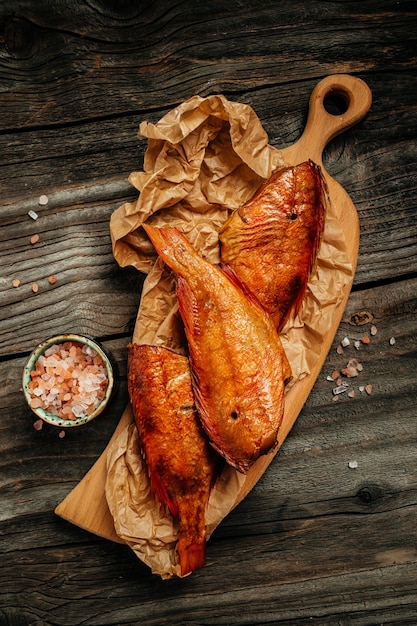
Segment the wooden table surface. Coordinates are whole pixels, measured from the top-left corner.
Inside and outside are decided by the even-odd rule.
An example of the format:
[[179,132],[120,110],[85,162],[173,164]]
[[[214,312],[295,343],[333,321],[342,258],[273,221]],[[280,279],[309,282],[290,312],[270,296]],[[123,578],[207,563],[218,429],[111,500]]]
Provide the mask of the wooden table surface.
[[[191,624],[195,625],[292,624],[417,624],[417,411],[416,407],[417,295],[417,4],[415,0],[309,1],[246,0],[74,1],[0,0],[0,232],[1,248],[0,401],[0,625]],[[146,141],[137,135],[140,121],[154,122],[191,95],[221,94],[251,106],[259,117],[274,147],[285,148],[297,140],[305,125],[309,95],[323,76],[343,72],[362,78],[373,92],[373,106],[364,120],[328,144],[323,157],[328,172],[347,190],[358,211],[361,233],[358,263],[351,296],[323,369],[287,440],[255,488],[216,530],[208,545],[207,566],[187,578],[161,581],[124,545],[107,541],[62,520],[53,510],[85,475],[107,445],[127,403],[126,350],[136,318],[143,278],[134,268],[119,268],[112,254],[108,220],[117,206],[138,196],[126,177],[142,168]],[[65,331],[96,336],[118,361],[118,389],[110,408],[88,426],[63,430],[46,425],[37,431],[21,390],[21,371],[29,353],[44,338]],[[364,365],[359,377],[350,383],[356,395],[334,401],[329,375],[353,355]],[[352,344],[340,355],[336,347],[348,336]],[[353,345],[366,334],[372,338],[370,344]],[[372,384],[372,394],[359,390]],[[38,204],[44,194],[49,203]],[[27,214],[36,210],[37,221]]]

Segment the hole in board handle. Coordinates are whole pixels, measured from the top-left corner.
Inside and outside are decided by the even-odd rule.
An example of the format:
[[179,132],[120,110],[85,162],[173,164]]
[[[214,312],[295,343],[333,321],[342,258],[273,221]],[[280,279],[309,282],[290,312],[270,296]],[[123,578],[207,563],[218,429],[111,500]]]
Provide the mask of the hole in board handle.
[[348,110],[350,104],[350,100],[348,94],[342,91],[331,91],[325,96],[323,101],[323,105],[325,109],[329,114],[337,116],[342,115]]

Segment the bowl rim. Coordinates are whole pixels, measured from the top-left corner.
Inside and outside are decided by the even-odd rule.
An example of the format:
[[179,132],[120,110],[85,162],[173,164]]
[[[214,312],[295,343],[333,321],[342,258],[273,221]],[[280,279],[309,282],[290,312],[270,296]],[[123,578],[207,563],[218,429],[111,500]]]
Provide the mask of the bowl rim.
[[[61,427],[73,427],[83,425],[91,421],[101,414],[107,406],[113,391],[114,385],[114,373],[112,364],[108,355],[98,341],[86,335],[82,335],[74,333],[64,333],[49,337],[36,346],[29,356],[23,369],[22,380],[22,388],[27,403],[32,412],[48,424]],[[101,402],[91,414],[71,420],[62,418],[42,408],[34,408],[30,406],[31,396],[28,390],[27,386],[31,379],[30,374],[38,358],[44,354],[47,349],[53,345],[67,342],[71,341],[87,345],[96,351],[102,359],[105,366],[108,380],[108,384],[105,395]]]

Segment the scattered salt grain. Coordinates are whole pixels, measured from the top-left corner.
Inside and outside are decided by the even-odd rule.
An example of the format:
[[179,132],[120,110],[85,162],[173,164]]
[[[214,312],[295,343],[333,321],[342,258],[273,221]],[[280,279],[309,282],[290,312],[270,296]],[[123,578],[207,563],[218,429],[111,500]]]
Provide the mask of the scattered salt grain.
[[52,275],[48,277],[48,283],[52,285],[56,283],[57,281],[56,277],[53,275]]
[[374,326],[371,326],[370,331],[371,336],[375,336],[377,334],[377,330],[376,326],[372,325]]
[[39,242],[39,236],[38,234],[34,234],[30,239],[30,243],[33,245]]
[[362,392],[365,390],[365,386],[361,385],[363,386],[359,386],[359,391]]
[[58,435],[61,439],[65,437],[65,431],[61,430]]
[[348,337],[344,337],[344,338],[341,342],[341,346],[344,347],[346,347],[350,345],[350,341]]
[[336,351],[339,355],[343,354],[343,347],[340,345],[338,345],[336,349]]
[[361,341],[357,340],[354,343],[354,345],[355,349],[359,350],[360,346],[360,342]]
[[354,398],[355,396],[355,390],[353,389],[349,391],[347,395],[349,396],[347,397]]
[[348,467],[351,469],[356,469],[358,466],[358,462],[356,460],[352,460],[348,462]]
[[38,214],[33,210],[29,210],[28,212],[29,218],[30,216],[33,220],[37,220],[38,218]]
[[348,367],[352,367],[356,369],[358,369],[359,363],[356,358],[352,358],[348,361],[347,366]]
[[341,370],[341,373],[345,376],[349,378],[355,377],[359,375],[359,374],[363,369],[363,365],[357,361],[358,360],[353,358],[348,361],[348,362],[346,367]]
[[391,337],[389,341],[389,343],[391,346],[395,344],[396,341],[394,337]]
[[333,395],[336,396],[347,391],[347,385],[346,383],[342,383],[342,384],[332,389]]
[[341,370],[341,373],[345,376],[349,378],[355,377],[358,376],[359,372],[358,371],[355,367],[346,367]]
[[370,340],[371,341],[369,336],[368,335],[364,335],[361,340],[363,344],[368,345],[370,344]]
[[40,418],[33,423],[33,428],[38,431],[40,431],[42,429],[43,425],[43,422]]
[[43,194],[39,197],[38,202],[38,204],[42,206],[44,206],[48,204],[49,200],[48,196],[44,194]]
[[15,288],[19,287],[21,283],[22,282],[18,279],[13,279],[12,282],[12,286]]
[[373,388],[372,384],[369,384],[365,386],[365,392],[369,395],[371,395]]
[[33,283],[32,286],[32,291],[35,293],[37,293],[39,289],[39,287],[37,283]]

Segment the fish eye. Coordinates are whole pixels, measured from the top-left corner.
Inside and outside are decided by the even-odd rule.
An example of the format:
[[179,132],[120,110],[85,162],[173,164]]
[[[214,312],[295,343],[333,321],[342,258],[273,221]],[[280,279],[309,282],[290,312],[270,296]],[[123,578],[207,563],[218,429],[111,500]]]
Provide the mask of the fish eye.
[[290,216],[290,218],[293,222],[298,217],[297,213],[293,212]]
[[233,420],[236,420],[238,418],[239,414],[237,410],[236,409],[232,411],[230,415]]

